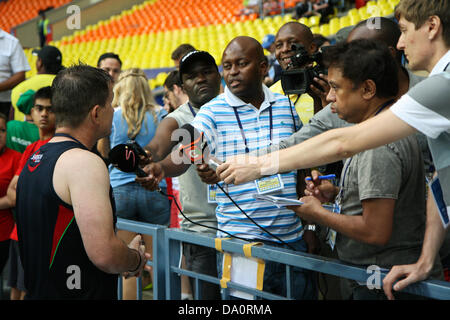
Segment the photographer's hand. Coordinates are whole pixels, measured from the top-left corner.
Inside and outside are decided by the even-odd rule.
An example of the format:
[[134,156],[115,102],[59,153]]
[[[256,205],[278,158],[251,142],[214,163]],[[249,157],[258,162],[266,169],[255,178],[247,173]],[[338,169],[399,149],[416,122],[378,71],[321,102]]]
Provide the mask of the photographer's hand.
[[[320,75],[320,76],[313,79],[314,80],[313,84],[310,85],[310,90],[313,97],[314,98],[320,100],[321,104],[321,108],[325,107],[328,104],[327,97],[330,87],[327,80],[327,75],[321,74]],[[315,113],[321,110],[315,110],[320,108],[315,108],[314,113]]]

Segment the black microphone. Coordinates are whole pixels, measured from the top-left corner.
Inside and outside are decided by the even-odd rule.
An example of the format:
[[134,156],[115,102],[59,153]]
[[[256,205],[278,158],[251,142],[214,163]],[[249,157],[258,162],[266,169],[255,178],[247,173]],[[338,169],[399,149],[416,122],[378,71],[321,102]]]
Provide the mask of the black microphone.
[[148,175],[139,167],[139,155],[147,156],[146,152],[143,149],[137,142],[133,140],[128,140],[125,144],[121,144],[117,145],[109,151],[108,157],[112,165],[116,167],[121,171],[129,173],[134,172],[139,177],[144,177]]
[[[205,162],[214,170],[219,166],[221,162],[217,159],[211,156],[210,153],[209,147],[206,141],[204,141],[204,134],[196,129],[190,124],[184,124],[180,129],[186,130],[188,134],[181,137],[179,151],[185,154],[191,163],[200,164],[198,163]],[[187,138],[183,142],[183,138]]]

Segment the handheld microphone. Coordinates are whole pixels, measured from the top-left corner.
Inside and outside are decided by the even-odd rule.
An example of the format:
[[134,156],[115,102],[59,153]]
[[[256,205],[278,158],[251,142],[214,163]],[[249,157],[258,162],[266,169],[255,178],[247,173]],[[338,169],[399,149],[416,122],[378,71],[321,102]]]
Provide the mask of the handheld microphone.
[[108,157],[112,165],[116,167],[121,171],[129,173],[134,172],[139,177],[144,177],[148,175],[139,167],[139,155],[147,156],[146,152],[143,149],[138,143],[133,140],[128,140],[125,144],[121,144],[117,145],[109,151]]
[[[181,144],[179,150],[183,152],[189,159],[193,163],[200,163],[197,161],[201,161],[206,163],[215,170],[221,162],[217,159],[210,156],[209,148],[206,142],[203,142],[203,133],[201,133],[197,130],[190,124],[185,124],[180,128],[187,130],[188,134],[189,132],[190,141],[189,138],[186,144]],[[273,234],[259,224],[252,218],[237,204],[223,187],[218,183],[216,183],[217,186],[228,198],[244,215],[247,218],[259,228],[263,231],[279,241],[281,243],[286,245],[292,249],[295,250],[294,248],[284,241],[277,236]],[[221,230],[219,231],[226,232]]]
[[204,140],[203,132],[200,132],[194,128],[191,124],[184,124],[180,129],[186,130],[189,138],[185,141],[181,141],[181,143],[185,142],[185,144],[180,144],[179,151],[186,155],[190,162],[195,164],[199,164],[203,162],[207,164],[215,171],[221,163],[219,160],[211,156],[210,153],[209,147]]

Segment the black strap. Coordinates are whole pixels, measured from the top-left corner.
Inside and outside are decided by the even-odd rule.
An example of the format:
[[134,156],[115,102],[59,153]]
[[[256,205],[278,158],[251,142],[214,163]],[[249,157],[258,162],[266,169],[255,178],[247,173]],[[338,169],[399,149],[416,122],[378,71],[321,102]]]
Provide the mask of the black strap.
[[190,110],[194,117],[196,117],[196,113],[192,106],[191,106],[190,102],[188,102],[188,106],[190,109]]
[[376,115],[378,115],[381,111],[394,102],[395,102],[395,99],[392,99],[388,101],[381,105],[375,114]]
[[73,140],[77,143],[81,145],[84,149],[88,150],[86,146],[77,139],[70,135],[65,133],[55,133],[54,136],[56,137],[60,136],[61,137],[65,137],[69,138]]
[[[245,146],[245,152],[248,153],[250,152],[247,142],[244,130],[238,113],[237,108],[233,107],[233,110],[235,114],[236,119],[238,123]],[[270,144],[272,144],[272,137],[273,123],[272,110],[272,106],[273,102],[271,102],[269,108],[269,114],[270,120],[269,118],[270,124]],[[294,125],[295,127],[295,123],[294,121]]]

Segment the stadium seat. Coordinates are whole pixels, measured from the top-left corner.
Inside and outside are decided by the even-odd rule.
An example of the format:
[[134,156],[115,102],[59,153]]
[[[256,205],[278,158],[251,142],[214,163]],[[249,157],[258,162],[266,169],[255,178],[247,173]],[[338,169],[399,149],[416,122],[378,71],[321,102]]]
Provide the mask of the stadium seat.
[[309,19],[310,27],[317,26],[319,26],[320,20],[320,16],[311,16]]
[[323,35],[324,37],[328,37],[330,34],[330,25],[328,24],[323,24],[319,26],[319,34]]

